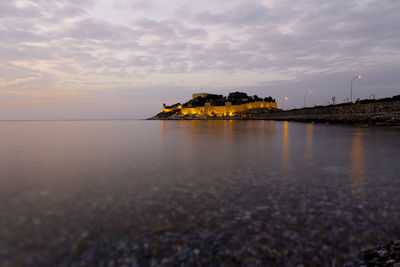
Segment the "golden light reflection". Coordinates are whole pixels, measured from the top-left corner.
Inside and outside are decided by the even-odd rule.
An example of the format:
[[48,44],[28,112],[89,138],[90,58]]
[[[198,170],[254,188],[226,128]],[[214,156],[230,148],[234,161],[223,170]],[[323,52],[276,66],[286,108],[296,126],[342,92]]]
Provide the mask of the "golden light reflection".
[[221,121],[223,122],[224,134],[224,138],[225,142],[227,145],[231,142],[229,134],[229,122],[224,120],[225,121]]
[[269,121],[269,133],[271,136],[275,134],[275,121],[271,121],[273,120]]
[[233,120],[229,120],[228,122],[229,136],[229,142],[231,146],[233,143]]
[[309,160],[311,160],[313,156],[313,125],[312,123],[308,123],[306,127],[306,158]]
[[284,121],[283,124],[283,145],[282,158],[285,169],[288,169],[290,165],[289,152],[289,132],[288,134],[289,123],[288,121]]
[[363,139],[362,141],[363,134],[362,130],[358,130],[354,135],[351,153],[351,175],[350,180],[351,178],[351,184],[353,188],[353,192],[357,198],[361,200],[365,198],[364,191],[364,164],[363,143]]
[[164,154],[168,152],[166,145],[167,143],[166,138],[167,140],[167,121],[163,120],[161,122],[161,136],[162,150]]

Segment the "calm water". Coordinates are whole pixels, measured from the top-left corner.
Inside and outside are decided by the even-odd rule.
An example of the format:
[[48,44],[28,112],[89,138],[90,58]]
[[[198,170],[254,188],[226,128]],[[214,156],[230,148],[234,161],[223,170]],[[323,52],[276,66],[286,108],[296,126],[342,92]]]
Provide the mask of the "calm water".
[[364,128],[335,125],[264,121],[63,121],[59,122],[0,122],[0,253],[0,262],[6,266],[41,265],[121,265],[134,266],[183,264],[190,265],[230,264],[239,265],[322,265],[341,264],[357,257],[361,250],[398,237],[400,233],[400,128]]

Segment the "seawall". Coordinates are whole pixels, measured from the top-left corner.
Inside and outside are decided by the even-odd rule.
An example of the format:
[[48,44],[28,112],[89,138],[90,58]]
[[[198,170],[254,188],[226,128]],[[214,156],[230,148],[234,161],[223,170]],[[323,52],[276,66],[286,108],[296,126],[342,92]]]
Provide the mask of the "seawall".
[[389,101],[377,101],[370,103],[353,103],[307,108],[291,110],[266,114],[252,114],[251,119],[280,120],[284,120],[310,122],[321,122],[338,123],[357,124],[380,125],[400,125],[400,100],[393,100]]

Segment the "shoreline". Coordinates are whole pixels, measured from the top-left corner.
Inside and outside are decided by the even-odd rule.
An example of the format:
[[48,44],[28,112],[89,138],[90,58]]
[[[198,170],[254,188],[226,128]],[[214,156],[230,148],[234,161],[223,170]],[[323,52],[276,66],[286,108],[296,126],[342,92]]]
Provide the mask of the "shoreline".
[[310,108],[295,109],[283,111],[284,110],[264,110],[260,109],[249,112],[239,113],[234,116],[222,117],[189,116],[187,115],[183,116],[177,111],[166,113],[161,112],[147,120],[270,120],[283,121],[306,122],[324,123],[341,124],[365,126],[400,126],[400,101],[397,96],[387,99],[362,101],[354,103],[349,103],[325,106],[318,106]]
[[264,117],[260,116],[260,117],[249,118],[233,117],[204,118],[195,117],[177,118],[150,118],[144,120],[159,120],[182,121],[232,121],[230,120],[243,121],[265,120],[280,121],[298,122],[309,123],[334,124],[340,124],[356,126],[400,126],[400,119],[396,118],[389,118],[385,119],[379,118],[380,119],[372,118],[345,118],[347,117],[339,118],[336,117],[332,118],[309,118],[281,117],[283,118],[267,117],[269,116]]

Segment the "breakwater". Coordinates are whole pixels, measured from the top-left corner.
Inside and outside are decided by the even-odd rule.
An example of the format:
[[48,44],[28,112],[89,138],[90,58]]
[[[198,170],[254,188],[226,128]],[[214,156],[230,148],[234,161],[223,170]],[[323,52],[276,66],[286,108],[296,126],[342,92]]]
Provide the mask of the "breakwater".
[[323,122],[336,123],[357,124],[380,125],[400,125],[400,100],[391,99],[387,99],[382,101],[368,101],[353,103],[348,103],[344,104],[297,109],[266,114],[251,114],[251,119],[283,120],[309,122]]

